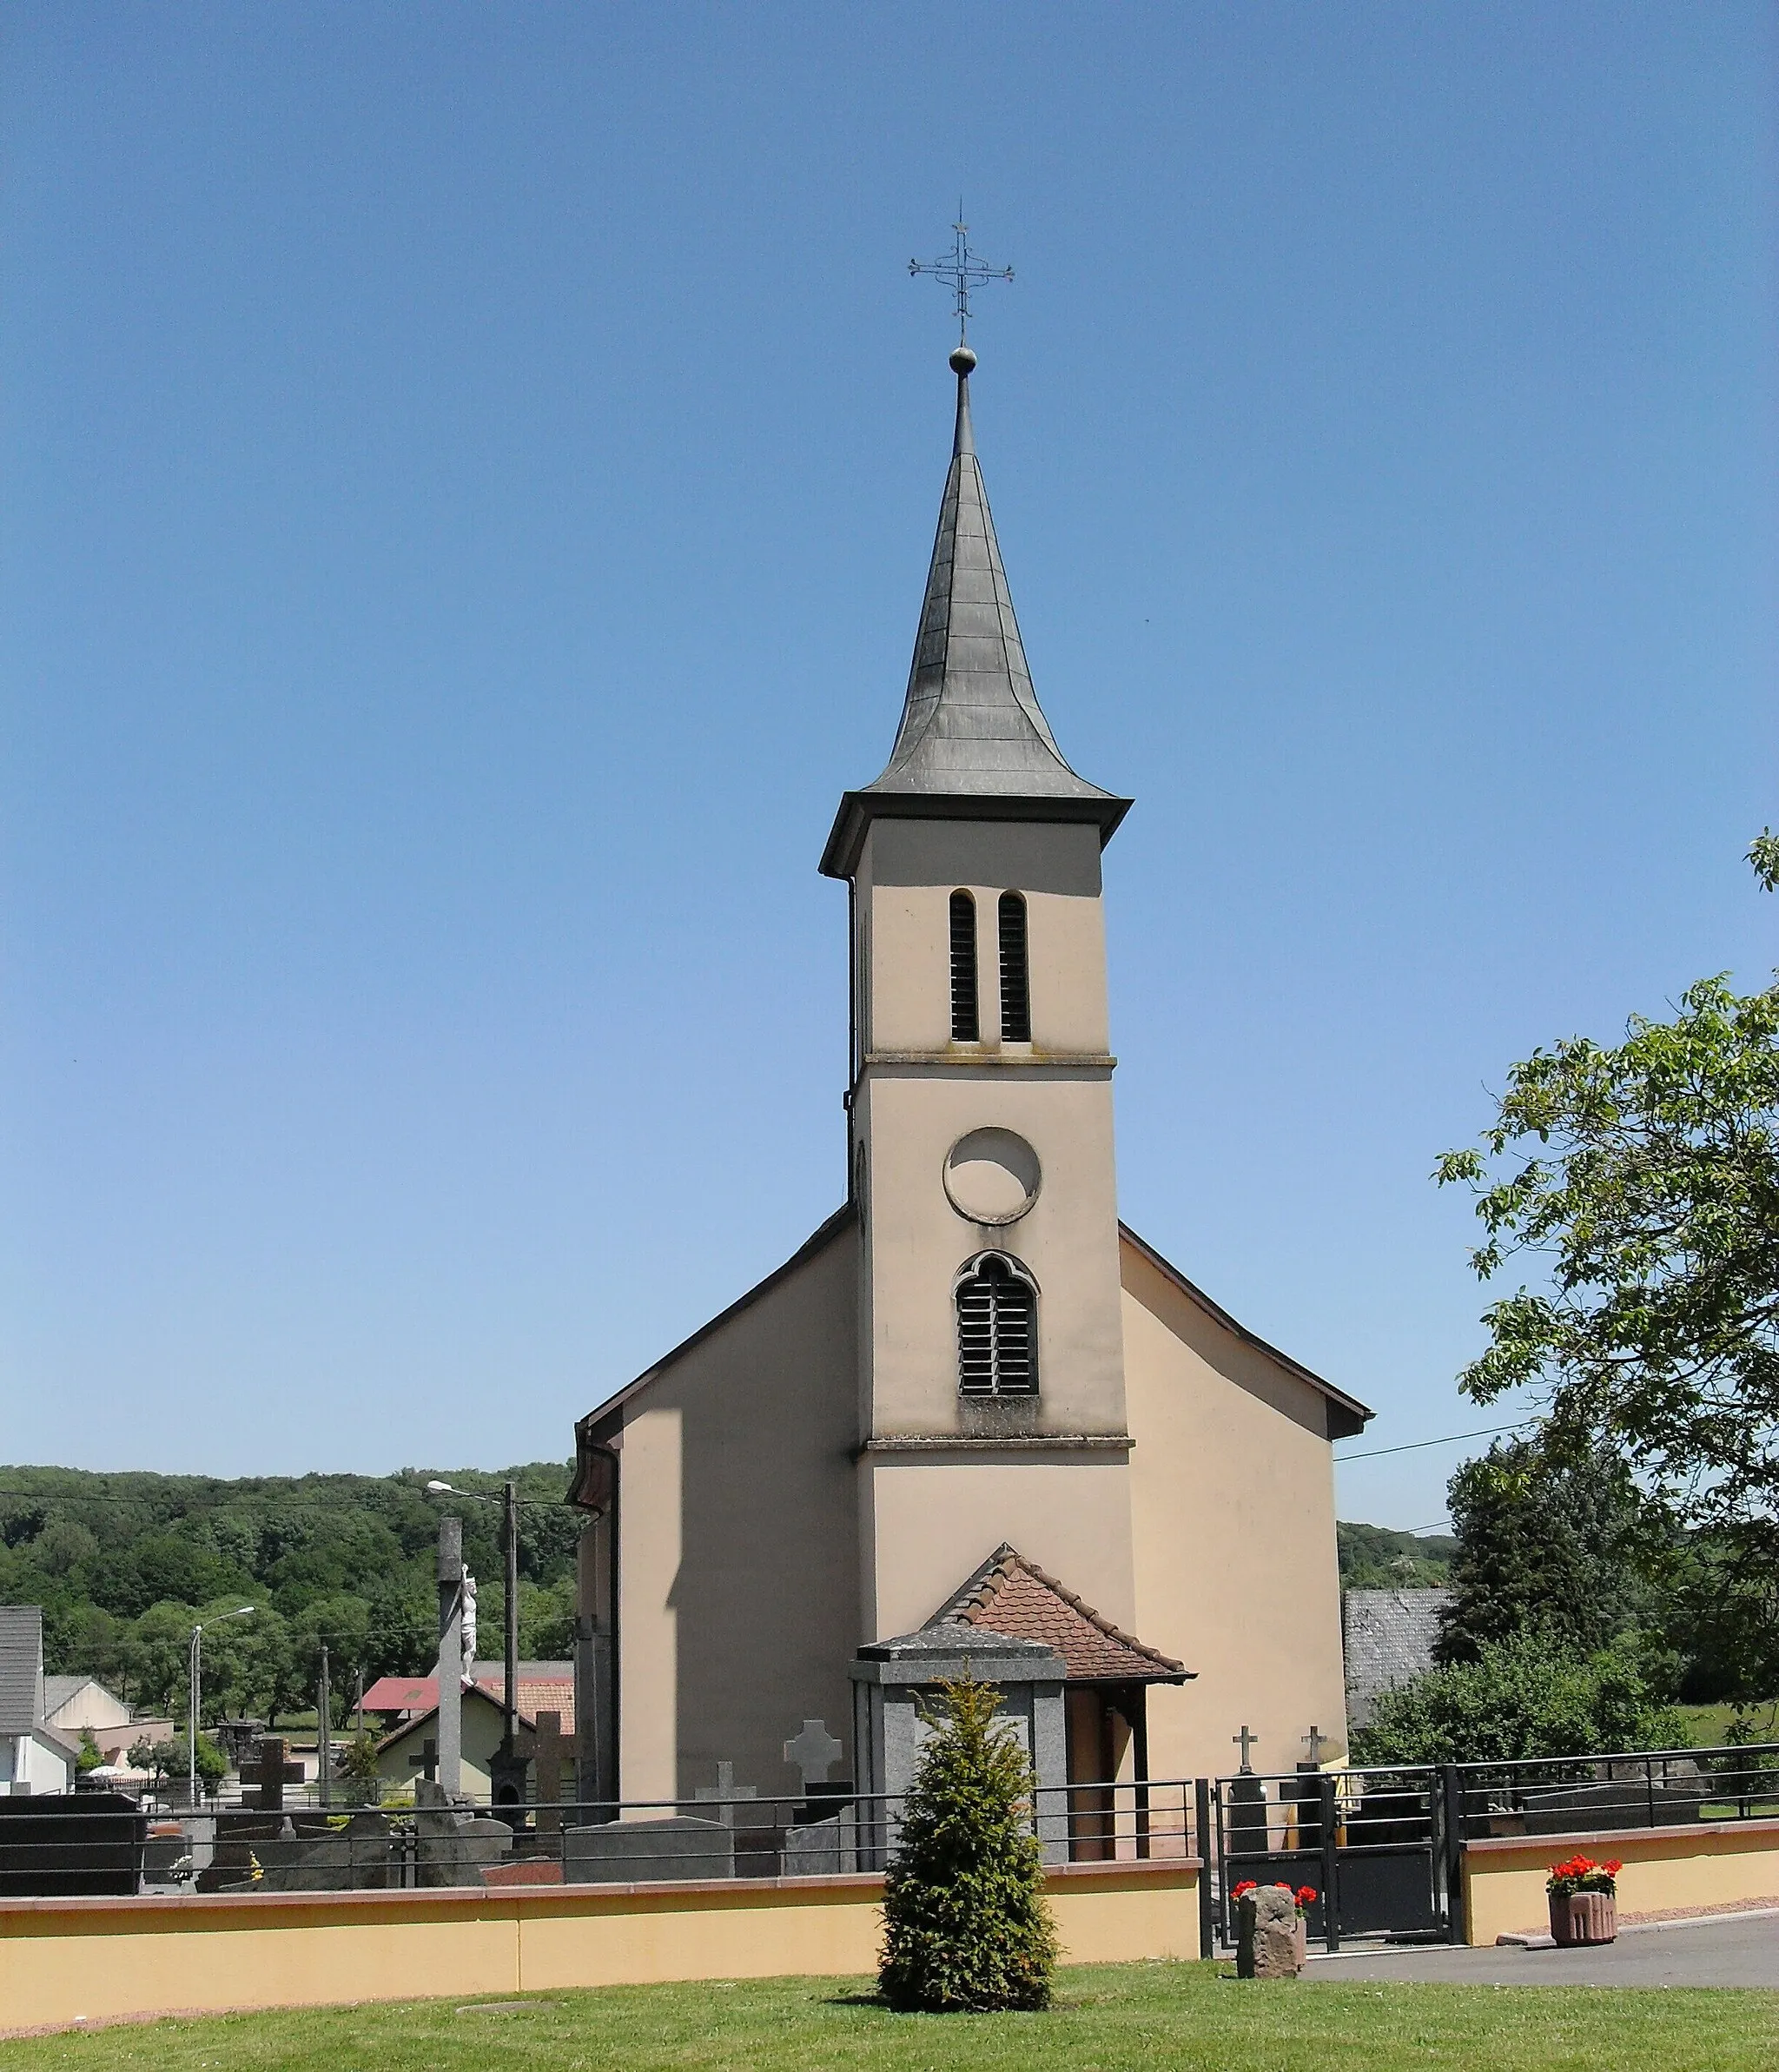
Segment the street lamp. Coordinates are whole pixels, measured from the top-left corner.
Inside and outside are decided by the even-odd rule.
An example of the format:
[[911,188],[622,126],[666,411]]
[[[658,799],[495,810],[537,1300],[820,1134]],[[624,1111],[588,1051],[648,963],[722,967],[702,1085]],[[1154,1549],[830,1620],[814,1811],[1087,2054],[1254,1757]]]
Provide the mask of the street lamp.
[[[195,1812],[197,1804],[197,1778],[196,1743],[199,1729],[200,1705],[201,1645],[204,1625],[199,1623],[193,1625],[188,1644],[188,1804]],[[255,1608],[250,1605],[219,1615],[212,1623],[251,1614]]]
[[500,1502],[503,1507],[502,1550],[504,1556],[504,1688],[506,1719],[501,1748],[502,1755],[510,1758],[514,1753],[514,1724],[517,1713],[519,1502],[516,1483],[509,1480],[503,1484],[503,1496],[499,1500],[480,1493],[458,1491],[444,1480],[432,1480],[424,1486],[427,1495],[446,1495],[486,1503]]

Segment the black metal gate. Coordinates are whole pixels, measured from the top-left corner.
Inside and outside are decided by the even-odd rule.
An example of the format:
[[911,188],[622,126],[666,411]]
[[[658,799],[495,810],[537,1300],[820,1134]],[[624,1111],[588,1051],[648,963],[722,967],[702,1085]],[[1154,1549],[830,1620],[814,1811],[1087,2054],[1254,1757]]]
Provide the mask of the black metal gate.
[[1216,1852],[1215,1903],[1223,1942],[1235,1940],[1235,1891],[1246,1882],[1312,1888],[1317,1897],[1306,1907],[1308,1933],[1333,1950],[1343,1937],[1375,1936],[1420,1941],[1463,1939],[1461,1874],[1461,1804],[1458,1771],[1424,1768],[1389,1771],[1297,1772],[1273,1776],[1248,1772],[1214,1781],[1210,1796]]

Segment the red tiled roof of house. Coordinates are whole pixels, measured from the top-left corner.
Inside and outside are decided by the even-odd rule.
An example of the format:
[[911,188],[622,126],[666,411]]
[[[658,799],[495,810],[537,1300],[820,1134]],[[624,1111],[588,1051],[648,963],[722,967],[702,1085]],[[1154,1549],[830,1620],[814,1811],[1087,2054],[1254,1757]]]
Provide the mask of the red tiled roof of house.
[[[565,1731],[572,1728],[574,1711],[573,1674],[525,1674],[526,1669],[544,1666],[521,1664],[517,1689],[517,1709],[521,1718],[532,1723],[539,1711],[554,1711],[560,1714]],[[382,1677],[366,1690],[363,1702],[366,1711],[420,1713],[436,1710],[439,1692],[435,1677]],[[473,1685],[498,1703],[504,1703],[504,1668],[478,1664]]]
[[367,1711],[420,1711],[434,1708],[438,1702],[437,1682],[433,1677],[405,1677],[386,1676],[379,1678],[364,1691],[363,1705]]
[[1011,1638],[1043,1643],[1063,1658],[1068,1681],[1147,1683],[1183,1681],[1193,1672],[1121,1630],[1008,1544],[1002,1545],[936,1615],[930,1624],[964,1623]]

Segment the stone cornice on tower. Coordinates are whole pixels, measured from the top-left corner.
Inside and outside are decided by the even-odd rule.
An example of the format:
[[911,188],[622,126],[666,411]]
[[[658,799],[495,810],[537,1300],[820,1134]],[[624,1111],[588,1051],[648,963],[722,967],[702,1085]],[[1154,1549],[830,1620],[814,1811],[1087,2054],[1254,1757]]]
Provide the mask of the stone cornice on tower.
[[1107,842],[1132,803],[1081,779],[1062,758],[1034,692],[973,440],[968,381],[975,357],[965,348],[952,355],[958,392],[954,442],[902,718],[889,764],[874,784],[843,795],[819,866],[826,876],[850,877],[873,817],[1071,821],[1095,824]]

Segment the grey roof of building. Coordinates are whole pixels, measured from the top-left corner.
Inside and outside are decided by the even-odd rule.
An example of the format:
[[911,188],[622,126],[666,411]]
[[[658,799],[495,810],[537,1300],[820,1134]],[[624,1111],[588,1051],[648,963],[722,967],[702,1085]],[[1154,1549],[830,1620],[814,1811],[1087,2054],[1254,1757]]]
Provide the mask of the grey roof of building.
[[30,1733],[43,1720],[42,1610],[38,1605],[0,1605],[0,1735],[10,1737]]
[[45,1718],[51,1716],[76,1694],[96,1679],[88,1675],[73,1675],[54,1674],[43,1678],[43,1711]]
[[1098,823],[1104,843],[1132,803],[1081,779],[1063,758],[1035,695],[973,439],[967,373],[959,371],[954,442],[900,726],[888,765],[873,784],[844,795],[820,866],[830,876],[846,877],[855,869],[865,825],[874,813],[1081,819]]
[[1349,1727],[1369,1724],[1374,1701],[1385,1691],[1399,1686],[1432,1666],[1440,1611],[1452,1594],[1445,1588],[1351,1589],[1343,1595],[1343,1637]]

